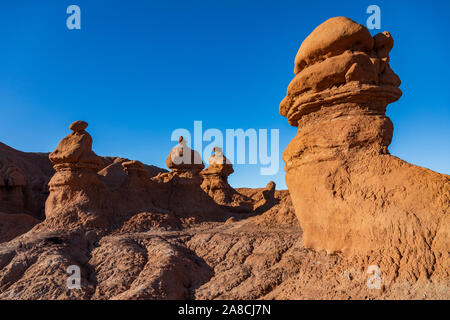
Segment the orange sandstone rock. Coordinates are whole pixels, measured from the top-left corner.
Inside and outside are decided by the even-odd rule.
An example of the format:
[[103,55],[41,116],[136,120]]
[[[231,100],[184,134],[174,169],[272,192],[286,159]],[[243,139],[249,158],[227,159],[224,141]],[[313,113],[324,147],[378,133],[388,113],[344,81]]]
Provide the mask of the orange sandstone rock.
[[228,204],[233,201],[233,196],[237,192],[228,184],[228,176],[234,172],[231,162],[224,156],[222,149],[218,147],[214,147],[213,150],[214,154],[209,159],[209,167],[200,173],[203,179],[201,186],[202,189],[217,202],[221,204]]
[[232,165],[232,163],[224,156],[222,148],[216,147],[214,147],[213,150],[214,154],[209,158],[209,167],[206,169],[202,171],[202,175],[216,174],[222,177],[227,177],[233,173],[234,171]]
[[169,155],[166,160],[166,164],[169,169],[176,173],[190,172],[196,175],[202,170],[204,169],[204,165],[200,155],[198,152],[189,148],[185,139],[181,136],[179,139],[179,144],[172,149]]
[[46,224],[54,228],[68,228],[82,225],[92,227],[104,227],[108,225],[106,214],[107,203],[108,203],[107,189],[104,184],[100,181],[97,171],[104,165],[103,161],[92,151],[92,138],[85,130],[88,124],[78,120],[69,126],[73,131],[59,143],[55,151],[49,154],[49,158],[53,164],[56,171],[55,175],[51,179],[49,183],[50,194],[46,202]]
[[386,31],[372,38],[366,28],[346,18],[339,17],[328,20],[314,30],[302,44],[296,58],[294,78],[288,88],[286,98],[280,103],[280,113],[288,119],[290,124],[300,129],[282,155],[286,165],[286,180],[303,234],[304,246],[318,250],[324,249],[330,252],[343,252],[348,257],[378,265],[386,278],[424,279],[428,278],[449,279],[450,187],[449,176],[409,164],[389,154],[388,147],[392,139],[393,123],[384,113],[388,104],[399,99],[401,95],[399,78],[389,66],[389,52],[393,46],[392,36]]
[[365,27],[345,17],[336,17],[328,20],[324,23],[318,26],[303,42],[296,56],[294,73],[297,74],[305,67],[332,56],[336,56],[342,54],[345,50],[363,51],[372,50],[374,41],[369,32]]
[[33,227],[40,222],[40,221],[33,217],[27,214],[6,214],[0,212],[0,243],[7,242],[24,233],[28,231]]

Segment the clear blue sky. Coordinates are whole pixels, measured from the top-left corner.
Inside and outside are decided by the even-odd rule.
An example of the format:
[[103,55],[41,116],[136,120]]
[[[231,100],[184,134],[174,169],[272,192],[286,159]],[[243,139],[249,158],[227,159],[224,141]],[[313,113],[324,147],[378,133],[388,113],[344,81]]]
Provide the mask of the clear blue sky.
[[[204,128],[257,128],[280,128],[281,152],[297,132],[278,113],[278,107],[293,76],[294,58],[301,42],[318,24],[333,16],[346,16],[362,24],[367,20],[366,8],[373,3],[381,7],[382,20],[381,31],[388,30],[394,35],[395,46],[391,54],[391,66],[402,80],[403,98],[388,107],[388,114],[395,124],[394,138],[390,148],[391,153],[412,163],[444,173],[450,173],[450,116],[449,61],[450,1],[338,1],[332,0],[298,1],[263,1],[185,0],[181,1],[113,0],[48,0],[32,1],[2,1],[0,8],[0,141],[22,151],[53,151],[60,139],[69,133],[68,124],[79,119],[90,122],[88,130],[94,138],[94,149],[97,154],[127,157],[165,168],[165,159],[174,143],[170,141],[171,132],[177,128],[193,129],[193,120],[202,120]],[[260,176],[258,166],[237,166],[229,181],[234,186],[263,186],[271,179],[284,189],[284,164],[280,159],[280,170],[276,176]],[[71,31],[66,28],[66,8],[71,4],[79,5],[82,12],[82,30]]]

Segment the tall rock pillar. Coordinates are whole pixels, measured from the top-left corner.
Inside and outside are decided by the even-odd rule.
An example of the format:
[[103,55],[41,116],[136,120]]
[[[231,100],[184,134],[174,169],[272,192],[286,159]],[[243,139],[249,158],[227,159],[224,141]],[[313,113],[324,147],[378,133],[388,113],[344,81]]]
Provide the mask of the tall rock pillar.
[[393,133],[393,124],[385,114],[387,105],[399,99],[402,93],[399,89],[400,79],[391,69],[389,63],[389,53],[394,44],[392,36],[386,31],[373,37],[365,27],[345,17],[336,17],[328,20],[316,28],[302,43],[295,60],[295,77],[289,85],[286,96],[280,105],[280,113],[287,118],[291,125],[298,127],[298,133],[282,154],[286,165],[286,180],[303,234],[304,245],[310,248],[344,253],[349,256],[374,256],[374,264],[382,265],[392,273],[414,278],[439,274],[448,276],[448,264],[450,189],[449,176],[440,174],[407,163],[389,154],[388,149]]

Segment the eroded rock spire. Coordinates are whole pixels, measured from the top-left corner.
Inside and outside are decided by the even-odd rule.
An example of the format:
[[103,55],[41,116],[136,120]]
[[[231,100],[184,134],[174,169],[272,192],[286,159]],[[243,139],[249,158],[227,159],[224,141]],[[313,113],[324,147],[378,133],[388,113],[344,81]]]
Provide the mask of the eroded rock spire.
[[389,64],[389,53],[394,44],[392,36],[386,31],[373,37],[365,27],[345,17],[336,17],[328,20],[316,28],[303,42],[295,60],[295,77],[289,85],[286,96],[280,105],[280,113],[288,119],[290,124],[300,129],[283,154],[286,165],[286,180],[299,222],[303,230],[303,239],[306,246],[315,249],[323,249],[374,261],[390,277],[403,276],[409,278],[427,277],[431,274],[438,277],[447,276],[450,262],[448,250],[450,223],[449,219],[450,197],[450,184],[448,175],[439,174],[407,163],[389,154],[388,149],[393,133],[393,124],[385,114],[387,105],[399,99],[401,95],[399,78],[392,70]]
[[71,133],[60,141],[56,149],[49,156],[56,172],[49,182],[49,187],[50,193],[46,203],[46,223],[56,228],[74,225],[82,225],[90,227],[99,227],[108,225],[104,210],[108,200],[106,187],[99,179],[97,172],[103,165],[102,159],[92,151],[92,138],[89,133],[85,130],[89,124],[83,121],[76,121],[70,125]]

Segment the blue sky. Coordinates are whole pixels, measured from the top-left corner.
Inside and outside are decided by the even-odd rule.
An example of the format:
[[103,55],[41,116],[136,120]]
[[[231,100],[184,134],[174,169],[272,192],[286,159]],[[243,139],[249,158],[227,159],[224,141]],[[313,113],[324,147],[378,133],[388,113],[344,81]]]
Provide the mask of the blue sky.
[[[278,107],[293,76],[294,58],[303,39],[320,23],[333,16],[346,16],[362,24],[367,20],[366,8],[373,3],[381,8],[381,31],[389,30],[396,41],[391,56],[391,66],[402,80],[403,98],[389,106],[387,113],[394,123],[394,136],[390,152],[412,163],[443,173],[450,174],[450,91],[448,83],[450,68],[449,58],[450,2],[445,0],[427,1],[348,1],[321,0],[311,1],[193,1],[108,0],[32,1],[14,0],[0,3],[0,141],[22,151],[53,151],[60,139],[69,133],[68,124],[79,119],[89,122],[88,130],[94,138],[94,149],[97,154],[125,157],[164,167],[166,157],[174,144],[170,139],[172,131],[178,128],[193,129],[194,120],[202,120],[204,129],[251,128],[279,129],[281,153],[296,133],[296,128],[289,126],[286,119],[278,115]],[[273,179],[280,188],[285,188],[283,163],[280,158],[280,170],[275,176],[261,176],[257,165],[237,165],[229,182],[234,186],[260,187]],[[81,30],[67,30],[66,25],[66,8],[72,4],[79,5],[82,15]]]

